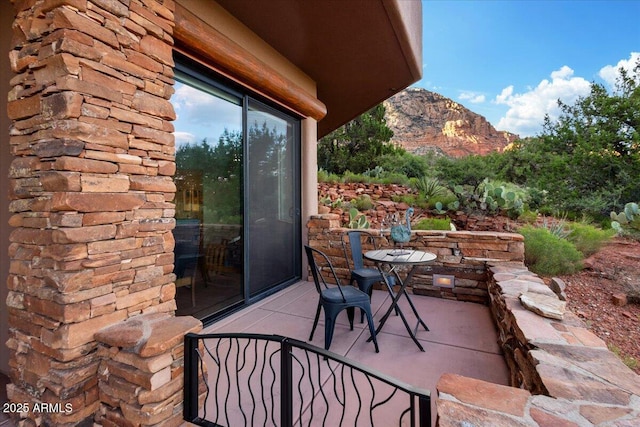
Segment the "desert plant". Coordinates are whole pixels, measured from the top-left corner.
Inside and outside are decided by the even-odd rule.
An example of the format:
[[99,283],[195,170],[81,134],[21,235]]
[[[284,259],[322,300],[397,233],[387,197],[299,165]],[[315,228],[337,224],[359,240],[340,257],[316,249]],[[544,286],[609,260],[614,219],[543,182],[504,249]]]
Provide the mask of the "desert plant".
[[570,233],[566,238],[586,257],[587,257],[595,253],[606,243],[611,239],[615,233],[613,229],[604,230],[589,224],[580,222],[573,222],[568,225]]
[[570,235],[571,231],[569,228],[568,223],[564,215],[559,215],[558,219],[557,217],[544,217],[540,227],[545,229],[551,234],[561,239],[566,239]]
[[363,176],[375,178],[380,178],[384,175],[385,171],[382,167],[378,165],[379,166],[375,166],[375,168],[366,170],[366,171],[362,173]]
[[318,179],[317,177],[318,182],[335,183],[341,182],[341,178],[337,175],[332,173],[330,173],[325,170],[321,168],[318,171]]
[[350,204],[358,210],[360,211],[364,211],[372,209],[374,205],[372,200],[370,196],[366,194],[363,194],[354,199],[351,200]]
[[620,235],[631,237],[635,239],[640,239],[640,211],[637,203],[631,203],[626,204],[623,211],[618,214],[614,211],[610,213],[611,220],[611,227]]
[[439,201],[435,203],[434,208],[435,212],[439,214],[443,214],[447,211],[444,210],[444,205],[442,204],[443,203]]
[[527,190],[511,183],[506,183],[485,179],[478,188],[482,192],[482,199],[489,210],[502,212],[511,218],[517,218],[525,210],[525,203],[528,198],[528,194]]
[[451,222],[450,218],[425,218],[416,223],[412,228],[416,230],[451,230]]
[[446,187],[443,186],[437,178],[424,176],[415,180],[415,187],[424,197],[428,199],[444,195],[447,191]]
[[525,261],[530,270],[538,274],[548,276],[554,275],[571,274],[581,269],[583,256],[572,243],[553,234],[547,229],[528,225],[521,228],[519,231],[525,238],[524,242],[525,246]]
[[365,215],[360,213],[357,209],[353,207],[349,209],[349,222],[348,227],[352,229],[366,229],[370,228],[370,224]]
[[331,197],[327,195],[328,196],[320,197],[318,201],[320,205],[329,206],[331,206],[332,202]]
[[441,214],[445,214],[446,210],[450,210],[454,211],[458,209],[460,205],[459,201],[458,200],[454,200],[444,205],[442,201],[437,201],[434,205],[434,209],[436,213]]

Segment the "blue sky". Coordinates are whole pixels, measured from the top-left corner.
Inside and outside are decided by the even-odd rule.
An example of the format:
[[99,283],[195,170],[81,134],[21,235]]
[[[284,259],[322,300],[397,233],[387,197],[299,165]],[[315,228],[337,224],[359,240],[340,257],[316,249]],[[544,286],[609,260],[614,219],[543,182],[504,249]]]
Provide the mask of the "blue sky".
[[588,94],[590,83],[595,81],[608,87],[615,78],[615,71],[621,66],[627,68],[640,57],[640,0],[606,1],[477,0],[423,0],[423,79],[413,85],[439,93],[486,117],[497,129],[510,131],[525,136],[535,135],[540,131],[545,112],[553,119],[558,116],[557,98],[571,104],[577,97]]

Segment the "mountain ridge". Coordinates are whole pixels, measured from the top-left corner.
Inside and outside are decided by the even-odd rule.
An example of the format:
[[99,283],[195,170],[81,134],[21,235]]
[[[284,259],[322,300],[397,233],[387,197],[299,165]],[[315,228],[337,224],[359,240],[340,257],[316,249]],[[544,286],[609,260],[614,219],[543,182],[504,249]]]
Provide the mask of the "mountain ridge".
[[434,92],[419,88],[408,88],[396,94],[384,102],[387,125],[394,133],[391,142],[402,147],[409,152],[420,155],[430,152],[455,158],[471,155],[485,155],[495,152],[501,152],[520,136],[509,132],[497,130],[482,116],[468,109],[461,104]]

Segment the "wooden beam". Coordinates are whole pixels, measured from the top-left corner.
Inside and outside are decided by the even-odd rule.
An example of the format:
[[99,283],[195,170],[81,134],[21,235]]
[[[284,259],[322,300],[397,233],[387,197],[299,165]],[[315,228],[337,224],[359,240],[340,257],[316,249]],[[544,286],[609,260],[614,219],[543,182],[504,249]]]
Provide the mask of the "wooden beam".
[[258,91],[304,116],[319,120],[327,114],[326,106],[318,99],[259,59],[229,38],[204,22],[180,4],[176,3],[174,36],[176,47],[203,60],[230,77],[246,86]]

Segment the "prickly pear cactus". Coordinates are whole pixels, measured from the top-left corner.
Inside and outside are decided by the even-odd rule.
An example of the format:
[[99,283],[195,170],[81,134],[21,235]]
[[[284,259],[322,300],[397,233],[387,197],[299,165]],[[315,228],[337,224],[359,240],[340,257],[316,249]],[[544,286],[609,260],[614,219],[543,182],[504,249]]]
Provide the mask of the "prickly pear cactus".
[[366,229],[370,228],[370,224],[365,215],[360,213],[356,208],[351,208],[349,211],[349,222],[348,227],[352,229]]
[[611,227],[620,235],[631,237],[635,239],[640,239],[640,211],[637,203],[631,202],[626,204],[622,212],[616,213],[615,211],[610,213],[611,223]]

